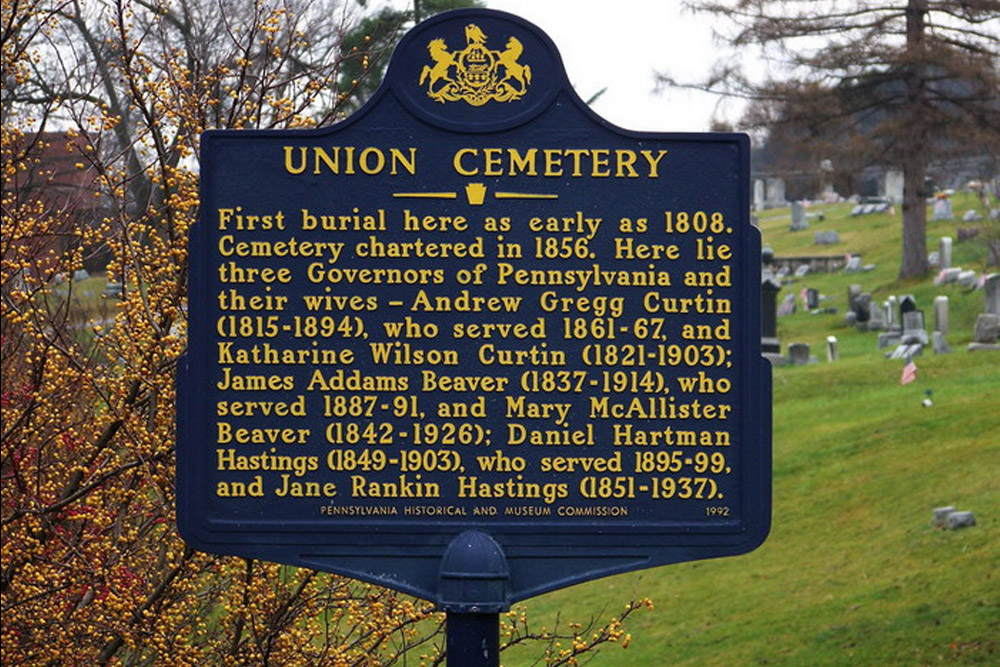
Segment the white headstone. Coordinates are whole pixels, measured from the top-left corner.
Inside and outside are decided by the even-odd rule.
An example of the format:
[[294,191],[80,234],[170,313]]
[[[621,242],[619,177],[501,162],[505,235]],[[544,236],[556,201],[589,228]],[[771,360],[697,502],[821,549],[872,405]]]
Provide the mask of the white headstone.
[[938,264],[941,269],[947,269],[951,267],[952,255],[952,238],[948,236],[944,236],[940,239],[939,248],[939,259]]
[[986,301],[984,312],[988,314],[1000,315],[1000,273],[993,273],[986,277],[984,283],[984,289]]
[[795,231],[802,230],[808,228],[808,223],[806,219],[806,213],[804,204],[800,201],[796,201],[791,203],[791,216],[792,220],[790,230]]
[[785,183],[783,179],[777,178],[771,178],[766,180],[765,189],[766,187],[766,201],[769,206],[785,206],[787,203],[785,192]]
[[901,203],[903,199],[904,175],[902,171],[896,170],[888,170],[885,175],[885,197],[894,203]]
[[978,276],[975,271],[967,270],[959,273],[957,277],[957,281],[959,285],[967,289],[972,289],[976,287],[978,283]]
[[949,298],[946,296],[937,296],[934,300],[934,330],[940,332],[946,336],[949,331]]
[[950,199],[946,197],[942,197],[937,199],[934,206],[933,221],[948,221],[953,219],[952,206]]

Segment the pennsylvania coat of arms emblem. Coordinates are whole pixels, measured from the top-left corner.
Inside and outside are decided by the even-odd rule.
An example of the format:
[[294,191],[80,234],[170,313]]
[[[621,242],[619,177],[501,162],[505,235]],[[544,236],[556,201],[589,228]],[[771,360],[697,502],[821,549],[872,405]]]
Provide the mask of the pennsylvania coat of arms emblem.
[[463,101],[473,106],[482,106],[490,101],[505,102],[517,100],[525,94],[531,82],[531,68],[518,62],[523,50],[523,45],[515,36],[509,38],[503,51],[488,49],[485,44],[488,38],[478,26],[470,24],[465,27],[466,47],[460,51],[449,51],[446,42],[440,38],[431,40],[427,47],[434,64],[424,66],[418,83],[422,86],[426,83],[428,96],[441,103]]

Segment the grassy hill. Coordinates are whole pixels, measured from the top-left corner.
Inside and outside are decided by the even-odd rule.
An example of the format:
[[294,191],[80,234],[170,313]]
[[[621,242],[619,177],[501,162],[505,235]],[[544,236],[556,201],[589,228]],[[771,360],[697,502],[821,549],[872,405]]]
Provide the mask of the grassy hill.
[[[774,498],[772,534],[762,548],[746,556],[665,567],[591,582],[529,601],[534,623],[551,626],[557,617],[580,619],[592,614],[613,615],[600,605],[635,595],[652,597],[657,608],[629,619],[634,639],[630,648],[604,647],[593,665],[782,665],[1000,664],[1000,352],[966,352],[976,314],[983,310],[984,295],[952,285],[936,287],[929,281],[896,283],[901,240],[899,214],[849,218],[849,205],[825,208],[825,221],[813,221],[808,231],[789,232],[788,209],[768,212],[761,222],[764,239],[779,254],[859,253],[877,268],[864,274],[812,274],[783,289],[779,297],[806,286],[818,288],[837,314],[797,313],[778,320],[783,350],[790,342],[809,342],[821,363],[807,367],[774,368]],[[931,327],[934,296],[950,296],[952,354],[918,356],[918,381],[900,386],[901,362],[886,360],[874,334],[844,327],[847,289],[856,282],[881,302],[890,294],[914,294]],[[931,509],[945,504],[976,512],[976,527],[947,532],[930,526]],[[982,271],[986,252],[981,243],[956,244],[953,264]],[[930,223],[928,249],[935,250],[941,235],[954,236],[960,222]],[[837,229],[843,242],[834,246],[813,246],[813,231]],[[822,344],[831,333],[840,340],[841,360],[826,364]],[[509,667],[528,663],[527,656],[508,652],[502,661]],[[972,199],[957,199],[958,214],[972,205]],[[920,405],[930,389],[933,406]]]

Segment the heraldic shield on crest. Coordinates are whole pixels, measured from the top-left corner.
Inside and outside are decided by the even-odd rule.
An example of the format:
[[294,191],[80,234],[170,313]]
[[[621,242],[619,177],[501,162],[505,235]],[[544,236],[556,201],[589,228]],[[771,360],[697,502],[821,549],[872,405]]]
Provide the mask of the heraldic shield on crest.
[[424,66],[418,83],[422,86],[426,83],[428,96],[441,103],[463,101],[473,106],[482,106],[490,101],[505,102],[517,100],[525,94],[531,82],[531,70],[529,66],[518,62],[523,50],[523,44],[514,36],[509,37],[504,50],[492,50],[486,47],[487,36],[476,24],[469,24],[465,27],[466,49],[449,52],[445,39],[438,38],[430,41],[427,48],[434,64]]

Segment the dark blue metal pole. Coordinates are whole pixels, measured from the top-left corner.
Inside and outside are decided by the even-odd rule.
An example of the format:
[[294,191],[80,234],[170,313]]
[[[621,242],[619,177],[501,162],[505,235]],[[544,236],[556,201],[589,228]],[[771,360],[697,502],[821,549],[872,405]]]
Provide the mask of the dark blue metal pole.
[[448,612],[446,616],[446,633],[447,663],[448,667],[499,667],[499,613],[466,613]]
[[507,589],[509,574],[505,556],[500,545],[487,534],[477,531],[467,531],[453,538],[442,558],[438,604],[446,613],[446,660],[448,667],[499,667],[499,613],[509,608]]

